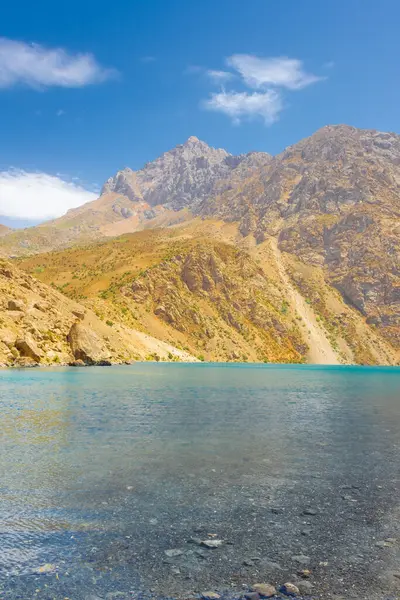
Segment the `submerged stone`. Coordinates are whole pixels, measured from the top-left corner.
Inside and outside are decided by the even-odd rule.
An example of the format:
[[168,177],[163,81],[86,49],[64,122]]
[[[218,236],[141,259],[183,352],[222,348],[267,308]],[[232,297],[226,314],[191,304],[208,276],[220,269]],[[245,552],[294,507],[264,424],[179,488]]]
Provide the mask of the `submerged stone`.
[[181,549],[169,549],[164,551],[164,553],[170,558],[172,558],[180,556],[184,553],[183,552]]
[[203,540],[201,543],[201,545],[206,547],[210,549],[215,549],[220,547],[221,545],[222,547],[223,542],[222,540],[214,539],[212,540]]
[[276,590],[275,586],[272,585],[267,583],[262,583],[258,584],[254,584],[252,587],[253,590],[257,592],[260,596],[264,598],[268,598],[272,597],[276,594]]

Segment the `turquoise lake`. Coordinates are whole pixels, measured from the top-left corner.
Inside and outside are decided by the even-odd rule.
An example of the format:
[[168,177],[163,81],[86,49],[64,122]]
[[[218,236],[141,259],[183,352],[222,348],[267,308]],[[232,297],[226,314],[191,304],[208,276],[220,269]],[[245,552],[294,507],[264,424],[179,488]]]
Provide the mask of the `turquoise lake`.
[[[333,590],[345,598],[384,598],[395,595],[400,580],[395,573],[400,570],[400,377],[400,368],[338,367],[137,363],[131,366],[79,369],[0,370],[0,598],[87,600],[189,595],[212,589],[236,598],[240,589],[256,581],[269,581],[278,586],[294,577],[300,568],[310,568],[315,596]],[[219,539],[222,547],[210,550],[201,541]]]

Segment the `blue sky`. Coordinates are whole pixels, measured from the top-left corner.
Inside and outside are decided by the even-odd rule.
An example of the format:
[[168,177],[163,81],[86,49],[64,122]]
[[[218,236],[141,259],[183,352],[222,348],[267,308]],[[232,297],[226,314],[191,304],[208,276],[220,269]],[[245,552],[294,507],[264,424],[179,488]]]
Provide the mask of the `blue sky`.
[[126,165],[136,169],[192,135],[235,154],[260,149],[274,154],[326,124],[345,123],[360,127],[400,132],[399,34],[400,4],[397,0],[303,0],[246,0],[145,0],[115,0],[107,3],[96,0],[70,0],[66,2],[20,0],[2,6],[0,52],[0,215],[8,216],[7,223],[16,224],[18,219],[43,220],[93,197],[105,179]]

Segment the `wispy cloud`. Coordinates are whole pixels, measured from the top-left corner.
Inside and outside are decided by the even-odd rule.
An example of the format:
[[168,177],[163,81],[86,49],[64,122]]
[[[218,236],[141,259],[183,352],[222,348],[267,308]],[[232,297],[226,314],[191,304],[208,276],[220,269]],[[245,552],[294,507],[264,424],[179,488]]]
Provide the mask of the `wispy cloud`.
[[229,92],[224,91],[217,93],[213,93],[209,99],[204,104],[206,109],[224,113],[233,119],[234,124],[239,124],[243,118],[250,120],[260,116],[268,126],[277,120],[279,114],[282,109],[282,101],[279,93],[274,90],[270,90],[262,93],[258,92],[247,93],[249,92],[237,92],[233,91]]
[[229,71],[206,71],[213,83],[227,84],[235,78],[246,91],[232,90],[225,90],[225,84],[221,91],[212,93],[208,99],[202,102],[204,109],[222,112],[231,118],[234,124],[239,124],[243,119],[252,120],[258,117],[262,119],[267,126],[278,120],[280,112],[284,109],[283,95],[285,91],[298,91],[325,78],[308,73],[304,68],[301,60],[284,57],[278,57],[262,58],[247,54],[235,54],[226,59],[226,64],[233,70]]
[[56,113],[56,117],[57,116],[59,117],[64,115],[65,114],[65,110],[61,109],[58,109]]
[[218,70],[207,70],[206,73],[209,79],[216,83],[223,84],[229,81],[234,78],[234,74],[228,71]]
[[92,84],[103,82],[115,76],[117,71],[102,67],[91,53],[72,54],[61,48],[47,48],[35,43],[30,44],[5,38],[0,38],[0,88],[8,88],[20,84],[38,89],[55,86],[70,88],[77,88]]
[[149,55],[148,56],[144,56],[140,58],[140,61],[143,63],[149,63],[154,62],[156,61],[156,57]]
[[244,54],[237,54],[227,58],[227,64],[239,72],[245,82],[249,87],[257,89],[273,86],[286,88],[290,90],[299,90],[322,79],[320,77],[307,73],[303,67],[302,61],[285,57],[269,58],[260,58],[256,56]]
[[77,207],[96,198],[97,194],[86,189],[77,183],[67,181],[59,176],[54,176],[44,173],[27,172],[22,170],[11,169],[7,171],[0,172],[0,214],[10,218],[39,221],[57,217],[66,213],[69,209]]

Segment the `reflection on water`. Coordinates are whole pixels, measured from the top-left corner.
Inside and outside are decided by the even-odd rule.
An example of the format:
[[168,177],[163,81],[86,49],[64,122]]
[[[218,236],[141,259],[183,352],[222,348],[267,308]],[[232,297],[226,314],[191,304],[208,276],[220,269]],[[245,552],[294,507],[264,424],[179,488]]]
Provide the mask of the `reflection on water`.
[[[77,580],[70,578],[66,591],[75,598],[86,597],[81,589],[94,583],[108,565],[111,544],[117,544],[113,559],[127,590],[145,577],[149,560],[158,568],[157,545],[162,549],[169,543],[178,543],[169,530],[190,532],[194,520],[218,523],[236,519],[237,527],[229,533],[240,537],[240,515],[251,509],[254,519],[263,519],[261,511],[288,499],[313,501],[305,496],[312,487],[314,497],[332,493],[332,488],[347,481],[357,482],[358,489],[368,489],[370,522],[374,520],[375,503],[385,505],[390,494],[397,493],[400,434],[400,369],[391,369],[137,364],[131,367],[11,371],[0,372],[0,578],[19,577],[48,562],[56,564],[60,575],[64,569],[75,569]],[[78,569],[91,568],[83,587]],[[193,562],[191,573],[201,569]],[[360,499],[358,512],[365,510]],[[348,543],[338,537],[336,544]],[[22,585],[31,585],[27,578]]]

